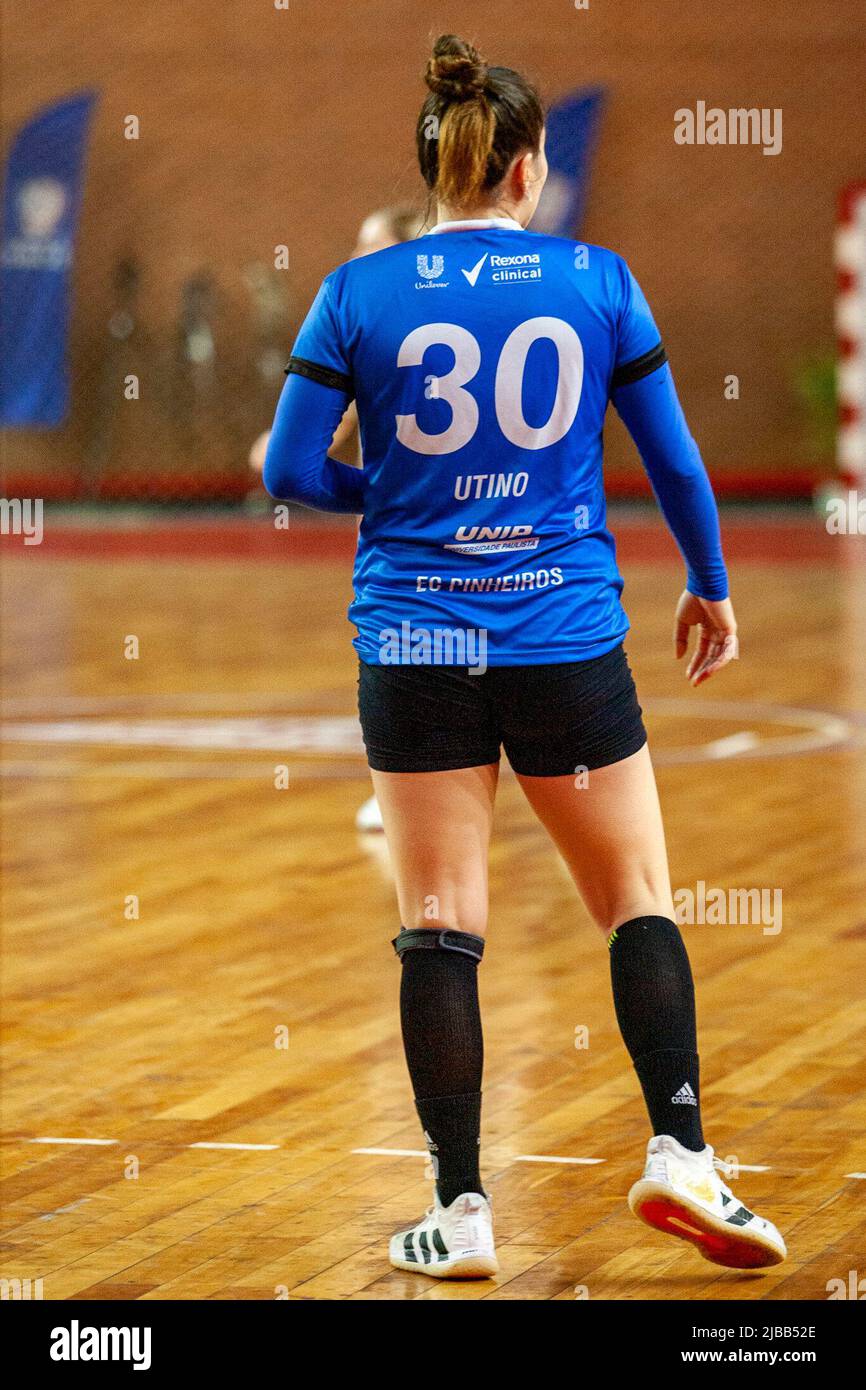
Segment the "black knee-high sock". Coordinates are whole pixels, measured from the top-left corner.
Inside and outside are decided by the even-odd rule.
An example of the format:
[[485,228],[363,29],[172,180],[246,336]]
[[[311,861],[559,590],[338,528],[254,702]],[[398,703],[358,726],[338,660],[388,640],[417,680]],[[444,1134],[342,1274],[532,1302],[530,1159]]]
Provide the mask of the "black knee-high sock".
[[[394,944],[402,960],[400,1007],[403,1041],[417,1109],[431,1154],[440,1204],[447,1206],[462,1192],[483,1192],[479,1171],[479,1146],[483,1041],[478,995],[477,968],[483,949],[483,939],[467,933],[426,928],[402,932]],[[430,942],[441,937],[453,943],[451,948],[405,946],[410,938]]]
[[612,987],[618,1025],[640,1081],[654,1133],[671,1135],[688,1150],[700,1151],[704,1146],[701,1124],[694,988],[687,952],[678,927],[668,918],[650,916],[636,918],[615,929],[609,940]]

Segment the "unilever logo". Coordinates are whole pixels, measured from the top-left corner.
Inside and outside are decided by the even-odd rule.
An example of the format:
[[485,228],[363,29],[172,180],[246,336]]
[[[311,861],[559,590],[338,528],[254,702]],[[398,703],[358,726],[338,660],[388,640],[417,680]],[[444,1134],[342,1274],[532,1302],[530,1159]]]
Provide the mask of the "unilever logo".
[[416,288],[425,288],[444,287],[448,282],[440,279],[444,271],[444,257],[440,253],[429,256],[425,254],[417,254],[416,259],[417,274],[421,278],[416,281]]
[[419,254],[416,258],[417,271],[420,276],[427,280],[437,280],[444,270],[444,256],[435,254],[432,259],[425,254]]
[[18,233],[9,238],[3,253],[3,263],[11,268],[30,269],[65,270],[71,261],[71,238],[68,231],[59,231],[68,206],[68,194],[63,182],[49,176],[38,176],[26,180],[20,185],[15,198],[15,208],[18,224]]

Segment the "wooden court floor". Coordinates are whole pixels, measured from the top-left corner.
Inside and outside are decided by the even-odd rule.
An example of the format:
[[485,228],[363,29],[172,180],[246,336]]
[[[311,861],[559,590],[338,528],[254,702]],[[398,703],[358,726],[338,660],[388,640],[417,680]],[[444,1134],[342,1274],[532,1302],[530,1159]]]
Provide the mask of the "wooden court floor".
[[624,1197],[641,1167],[647,1134],[639,1091],[613,1021],[606,952],[510,775],[502,778],[493,851],[491,929],[480,981],[486,1028],[484,1174],[495,1204],[502,1273],[495,1281],[446,1285],[388,1268],[387,1236],[422,1213],[429,1195],[397,1028],[398,967],[388,942],[397,926],[385,844],[353,828],[368,787],[354,716],[354,663],[345,620],[349,572],[341,560],[245,563],[232,558],[51,558],[15,550],[4,561],[3,939],[3,1278],[41,1280],[45,1299],[827,1299],[833,1281],[866,1274],[866,892],[866,583],[862,554],[832,563],[734,563],[734,590],[742,632],[742,661],[696,693],[668,654],[678,572],[636,557],[626,565],[631,655],[656,757],[675,889],[765,889],[782,919],[684,926],[697,981],[706,1131],[717,1152],[740,1163],[736,1193],[776,1222],[789,1241],[789,1262],[767,1273],[721,1271],[631,1218]]

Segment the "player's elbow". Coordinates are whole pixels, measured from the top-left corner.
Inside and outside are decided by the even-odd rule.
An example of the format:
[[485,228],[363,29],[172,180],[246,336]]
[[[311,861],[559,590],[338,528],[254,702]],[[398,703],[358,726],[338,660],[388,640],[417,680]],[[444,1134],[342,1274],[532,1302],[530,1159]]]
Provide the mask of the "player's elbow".
[[264,463],[262,474],[263,485],[270,496],[276,499],[291,499],[292,475],[291,469],[287,467],[284,453],[274,449],[272,441],[268,448]]
[[262,480],[264,488],[272,498],[279,499],[283,497],[279,476],[274,468],[266,460],[262,474]]

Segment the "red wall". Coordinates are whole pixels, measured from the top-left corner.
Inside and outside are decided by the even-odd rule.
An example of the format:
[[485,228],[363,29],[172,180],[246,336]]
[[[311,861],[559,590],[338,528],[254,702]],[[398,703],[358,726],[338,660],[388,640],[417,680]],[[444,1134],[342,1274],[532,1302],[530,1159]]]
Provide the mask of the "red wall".
[[[832,243],[835,197],[840,186],[864,172],[863,108],[864,24],[858,0],[836,0],[832,6],[741,0],[711,7],[688,0],[592,0],[585,12],[566,0],[504,0],[414,5],[405,0],[369,0],[363,4],[293,0],[281,11],[269,0],[149,0],[122,6],[112,0],[33,0],[5,25],[5,137],[40,104],[79,86],[95,84],[103,90],[91,152],[78,266],[74,348],[80,380],[102,339],[111,264],[130,250],[145,264],[145,313],[153,333],[168,332],[182,279],[205,262],[215,269],[226,294],[226,321],[241,323],[247,307],[239,268],[287,242],[299,310],[326,271],[346,256],[361,216],[378,204],[422,195],[413,157],[413,124],[424,91],[420,76],[433,35],[452,28],[475,40],[487,56],[530,71],[550,99],[586,81],[607,83],[611,95],[593,175],[586,238],[613,246],[628,257],[651,298],[695,432],[713,470],[795,468],[811,461],[790,387],[792,365],[801,354],[832,342]],[[674,112],[699,100],[722,106],[782,107],[784,151],[773,159],[754,147],[686,147],[673,142]],[[45,439],[24,437],[15,445],[18,459],[46,457]],[[141,139],[123,139],[123,118],[133,112],[141,121]],[[739,375],[741,400],[725,401],[722,378]],[[53,443],[53,451],[77,448],[74,428]],[[614,434],[612,467],[627,458],[623,441]]]

